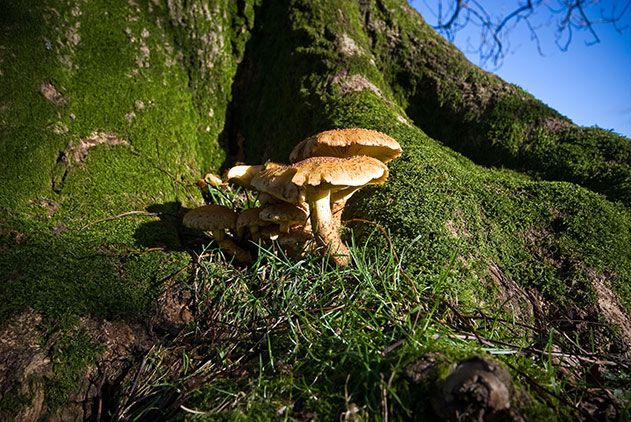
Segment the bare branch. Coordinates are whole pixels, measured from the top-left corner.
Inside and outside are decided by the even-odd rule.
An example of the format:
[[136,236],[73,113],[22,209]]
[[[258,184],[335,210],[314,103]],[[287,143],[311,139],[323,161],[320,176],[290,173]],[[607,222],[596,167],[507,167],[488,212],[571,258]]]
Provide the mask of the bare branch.
[[457,19],[462,7],[463,0],[458,0],[455,8],[453,13],[451,17],[446,23],[442,24],[441,25],[439,20],[439,28],[443,28],[446,29],[451,27]]
[[[469,25],[478,26],[481,40],[474,45],[467,41],[471,53],[477,53],[483,66],[491,61],[496,68],[500,66],[504,58],[510,51],[510,33],[520,26],[530,34],[530,39],[535,43],[538,52],[543,55],[541,39],[542,28],[556,22],[553,32],[555,43],[560,50],[567,51],[575,37],[576,31],[588,33],[587,46],[601,42],[596,25],[611,25],[620,33],[629,25],[619,26],[623,19],[631,10],[631,0],[615,0],[608,12],[604,11],[602,6],[598,17],[594,14],[594,8],[605,3],[600,0],[514,0],[515,5],[510,12],[498,15],[492,14],[484,2],[476,0],[457,0],[432,2],[428,0],[423,0],[425,6],[438,21],[433,27],[453,42],[457,33]],[[435,8],[430,7],[430,3],[435,4]]]
[[600,39],[596,33],[593,27],[591,22],[586,15],[584,10],[583,7],[583,1],[579,0],[577,2],[577,8],[583,20],[581,23],[583,25],[587,28],[594,38],[593,42],[587,44],[590,45],[595,44],[600,42]]

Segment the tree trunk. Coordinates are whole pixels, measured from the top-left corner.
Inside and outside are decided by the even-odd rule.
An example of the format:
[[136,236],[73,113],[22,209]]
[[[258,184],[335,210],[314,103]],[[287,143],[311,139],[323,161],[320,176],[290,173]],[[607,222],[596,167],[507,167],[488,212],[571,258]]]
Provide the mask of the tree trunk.
[[[388,164],[392,172],[386,186],[364,189],[350,200],[344,217],[367,219],[386,229],[407,273],[413,274],[421,289],[431,289],[469,316],[493,308],[539,328],[542,350],[552,333],[569,336],[600,353],[626,357],[631,339],[631,142],[602,129],[579,127],[526,92],[474,66],[442,37],[438,36],[404,0],[215,0],[131,0],[127,2],[33,0],[3,4],[0,22],[0,226],[0,319],[7,334],[28,316],[43,339],[51,329],[75,340],[65,343],[74,359],[55,364],[37,376],[51,384],[45,400],[25,386],[27,364],[15,362],[19,375],[0,372],[2,403],[0,415],[62,415],[71,394],[95,400],[81,389],[87,384],[56,382],[64,373],[97,375],[91,365],[103,352],[104,327],[112,321],[143,323],[168,281],[189,276],[191,236],[181,228],[181,213],[204,202],[194,182],[208,171],[219,172],[238,161],[259,165],[268,159],[286,162],[293,145],[316,132],[339,127],[363,127],[383,131],[401,143],[404,156]],[[383,238],[369,236],[372,226],[353,223],[356,238],[378,246]],[[134,336],[137,351],[146,351],[144,336]]]

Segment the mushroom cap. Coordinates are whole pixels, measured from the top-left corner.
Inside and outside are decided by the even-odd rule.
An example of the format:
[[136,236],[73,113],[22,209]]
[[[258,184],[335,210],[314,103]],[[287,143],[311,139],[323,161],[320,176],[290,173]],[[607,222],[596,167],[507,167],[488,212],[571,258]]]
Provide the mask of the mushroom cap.
[[278,203],[269,205],[262,208],[259,214],[260,219],[265,221],[272,222],[279,224],[303,224],[306,222],[308,215],[306,211],[302,208],[288,203]]
[[205,231],[215,230],[234,229],[236,224],[237,215],[232,209],[220,205],[212,204],[198,207],[187,212],[183,218],[183,226],[190,228]]
[[258,197],[259,203],[263,206],[269,205],[271,204],[278,203],[279,199],[265,192],[259,192]]
[[253,207],[245,210],[239,213],[238,217],[236,221],[236,226],[237,230],[247,227],[262,226],[270,224],[266,221],[262,220],[259,216],[261,209],[260,207]]
[[290,154],[289,158],[290,162],[294,163],[310,157],[320,156],[341,157],[349,157],[355,155],[366,155],[377,159],[385,163],[400,156],[402,151],[401,147],[398,142],[391,137],[383,133],[372,130],[360,128],[353,128],[349,129],[337,129],[321,132],[310,137],[302,141],[296,145]]
[[312,189],[316,187],[321,190],[337,191],[351,186],[358,187],[368,184],[381,184],[388,178],[388,168],[384,163],[374,158],[360,155],[345,158],[331,157],[312,157],[287,166],[274,163],[268,163],[265,168],[254,176],[251,181],[252,186],[262,192],[266,192],[286,202],[294,204],[305,201],[305,193],[307,189]]
[[228,182],[232,182],[246,188],[251,188],[251,179],[259,172],[265,167],[262,165],[238,165],[231,168],[225,173],[224,177]]

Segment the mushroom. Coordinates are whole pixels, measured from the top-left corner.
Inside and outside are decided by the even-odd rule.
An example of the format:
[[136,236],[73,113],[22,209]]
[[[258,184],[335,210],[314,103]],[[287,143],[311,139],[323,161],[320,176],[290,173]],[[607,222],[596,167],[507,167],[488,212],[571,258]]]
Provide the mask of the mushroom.
[[198,207],[187,212],[183,218],[183,223],[186,227],[199,230],[212,232],[213,238],[218,241],[225,239],[225,230],[234,229],[238,215],[232,210],[224,206],[211,204]]
[[[336,129],[321,132],[306,139],[297,144],[290,154],[290,162],[294,162],[311,157],[318,156],[347,157],[355,155],[367,155],[386,163],[401,155],[402,150],[398,142],[386,134],[373,130],[358,128]],[[333,193],[331,199],[332,214],[336,225],[341,226],[342,212],[348,200],[357,189],[352,189]]]
[[353,128],[349,129],[337,129],[320,132],[296,144],[289,157],[291,164],[307,158],[318,156],[345,157],[356,155],[366,155],[377,159],[385,163],[401,155],[402,150],[398,142],[386,134],[372,130],[360,128]]
[[308,217],[307,212],[299,206],[281,202],[281,203],[267,205],[261,209],[259,216],[261,220],[276,223],[280,226],[280,232],[284,233],[288,233],[291,226],[304,225]]
[[348,158],[326,157],[312,157],[287,166],[274,163],[267,163],[264,169],[254,176],[251,181],[252,186],[263,192],[266,192],[286,202],[296,204],[306,200],[309,206],[312,229],[319,243],[329,248],[333,261],[339,265],[348,265],[348,250],[339,237],[339,227],[333,222],[330,205],[331,193],[343,190],[349,190],[344,195],[348,195],[368,184],[379,184],[384,182],[388,175],[388,170],[385,164],[374,158],[366,156],[353,156]]
[[288,233],[282,233],[278,236],[277,241],[278,245],[290,256],[294,256],[296,257],[301,256],[303,252],[311,250],[310,243],[313,239],[313,235],[308,227],[291,227]]
[[256,241],[264,240],[273,241],[278,239],[281,234],[282,234],[276,224],[266,226],[262,227],[259,232]]
[[234,230],[236,226],[237,215],[232,209],[220,205],[212,204],[198,207],[187,212],[183,218],[183,226],[190,228],[205,231],[210,231],[214,239],[222,250],[227,252],[238,261],[246,263],[251,262],[251,258],[248,253],[241,248],[231,239],[225,236],[225,230]]
[[265,192],[259,192],[258,196],[258,200],[262,207],[263,206],[273,204],[281,202],[283,202],[269,194]]
[[250,235],[254,238],[257,234],[260,227],[265,226],[271,224],[268,222],[263,220],[258,216],[262,209],[259,207],[255,207],[244,210],[240,213],[236,221],[236,225],[237,235],[241,239],[245,233],[245,229],[249,229]]
[[245,188],[251,189],[252,187],[250,183],[252,178],[265,167],[262,165],[238,165],[231,168],[225,173],[224,178],[226,180],[229,182],[235,183]]
[[213,188],[223,188],[228,184],[225,182],[218,176],[212,173],[208,173],[201,179],[197,180],[197,186],[202,189],[206,189],[209,186]]

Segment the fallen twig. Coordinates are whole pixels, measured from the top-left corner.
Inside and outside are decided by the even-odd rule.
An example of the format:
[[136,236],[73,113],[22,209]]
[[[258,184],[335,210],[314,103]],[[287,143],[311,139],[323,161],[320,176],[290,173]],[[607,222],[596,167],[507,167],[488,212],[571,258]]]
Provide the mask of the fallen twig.
[[103,222],[110,221],[130,216],[140,216],[157,217],[161,214],[144,211],[129,211],[117,215],[90,222],[80,228],[81,231],[89,227]]

